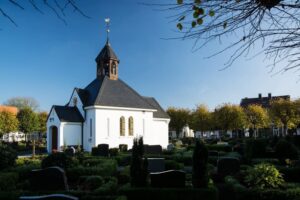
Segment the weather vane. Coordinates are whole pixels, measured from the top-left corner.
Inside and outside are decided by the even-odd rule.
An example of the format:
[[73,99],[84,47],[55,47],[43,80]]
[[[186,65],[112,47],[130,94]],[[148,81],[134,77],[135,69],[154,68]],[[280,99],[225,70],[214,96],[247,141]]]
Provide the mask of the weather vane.
[[110,28],[109,30],[110,26],[110,18],[105,18],[106,27],[107,37],[107,43],[109,40],[109,36]]

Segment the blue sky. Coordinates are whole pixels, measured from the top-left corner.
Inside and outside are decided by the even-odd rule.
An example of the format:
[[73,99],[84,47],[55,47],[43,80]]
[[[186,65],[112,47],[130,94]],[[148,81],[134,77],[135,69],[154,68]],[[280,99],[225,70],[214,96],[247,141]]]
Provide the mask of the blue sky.
[[[175,24],[170,22],[169,13],[155,10],[151,7],[142,5],[136,0],[125,1],[115,0],[107,1],[92,0],[86,1],[80,0],[78,6],[92,18],[88,19],[74,12],[68,12],[66,17],[67,25],[63,23],[47,8],[43,8],[45,14],[40,14],[28,5],[24,11],[18,9],[5,1],[0,1],[0,6],[16,20],[17,28],[6,19],[0,16],[0,104],[12,97],[21,96],[34,97],[40,104],[40,109],[48,111],[53,104],[64,105],[69,99],[74,86],[83,88],[96,77],[96,64],[94,60],[104,45],[106,38],[104,18],[111,17],[111,30],[110,37],[111,45],[121,61],[119,67],[119,76],[142,95],[155,97],[161,104],[165,108],[172,106],[190,108],[194,108],[196,104],[202,103],[206,104],[211,108],[226,102],[239,103],[241,98],[248,97],[256,97],[260,92],[265,96],[270,92],[274,95],[284,95],[289,94],[293,98],[300,98],[300,93],[298,80],[299,76],[292,71],[274,76],[270,73],[263,55],[250,59],[242,57],[226,70],[220,71],[230,52],[206,60],[205,57],[219,49],[222,44],[217,42],[211,43],[206,47],[195,52],[192,51],[193,41],[171,40],[161,39],[177,36]],[[223,42],[230,42],[230,38]]]

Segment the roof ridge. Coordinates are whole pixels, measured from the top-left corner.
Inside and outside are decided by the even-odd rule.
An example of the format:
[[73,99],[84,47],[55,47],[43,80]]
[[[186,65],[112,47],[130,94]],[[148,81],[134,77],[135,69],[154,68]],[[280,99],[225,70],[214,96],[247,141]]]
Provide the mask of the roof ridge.
[[107,75],[106,77],[105,75],[99,88],[99,89],[97,97],[95,98],[95,102],[93,102],[94,105],[96,101],[97,103],[98,98],[100,103],[101,101],[101,97],[104,90],[105,85],[108,79]]

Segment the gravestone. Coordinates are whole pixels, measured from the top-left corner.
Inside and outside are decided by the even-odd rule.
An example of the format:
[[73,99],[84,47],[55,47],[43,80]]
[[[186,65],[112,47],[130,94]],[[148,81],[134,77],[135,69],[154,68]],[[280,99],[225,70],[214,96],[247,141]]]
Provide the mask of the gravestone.
[[240,171],[240,164],[239,159],[235,158],[227,157],[223,157],[218,160],[217,167],[217,172],[219,176],[224,177],[230,175],[234,175]]
[[163,158],[149,158],[147,159],[148,161],[148,172],[152,173],[155,172],[161,172],[165,170],[165,159]]
[[109,155],[109,145],[107,144],[99,144],[97,148],[98,148],[98,155],[101,156],[108,157]]
[[63,169],[59,167],[48,167],[50,168],[36,170],[32,170],[30,173],[30,177],[29,179],[31,191],[65,191],[69,189],[68,187],[67,180],[65,173]]
[[51,194],[49,195],[33,196],[22,196],[18,199],[23,200],[78,200],[79,198],[73,196],[62,194]]
[[168,152],[169,151],[173,151],[175,147],[173,144],[169,144],[167,147]]
[[151,186],[153,187],[166,188],[181,188],[185,187],[185,172],[178,170],[171,170],[167,171],[154,173],[150,173],[151,182]]
[[72,146],[73,147],[69,147],[65,150],[65,154],[68,156],[74,157],[73,156],[75,155],[76,151],[74,147]]
[[128,149],[128,145],[126,144],[119,144],[119,150],[122,152],[127,152]]
[[144,150],[145,154],[162,154],[162,147],[159,145],[144,145]]

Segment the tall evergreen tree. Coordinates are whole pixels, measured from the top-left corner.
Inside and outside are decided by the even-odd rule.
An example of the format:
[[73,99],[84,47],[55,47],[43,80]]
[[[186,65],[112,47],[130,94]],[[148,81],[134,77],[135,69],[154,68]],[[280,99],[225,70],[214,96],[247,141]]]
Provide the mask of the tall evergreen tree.
[[143,160],[144,151],[143,138],[141,137],[139,138],[135,138],[133,142],[132,155],[131,163],[130,168],[131,181],[131,185],[137,187],[142,187],[147,185],[148,169],[148,162],[147,158],[144,158]]
[[209,179],[208,174],[207,166],[208,160],[208,151],[204,143],[198,140],[197,139],[196,144],[193,154],[193,161],[192,180],[193,186],[196,188],[207,188]]

